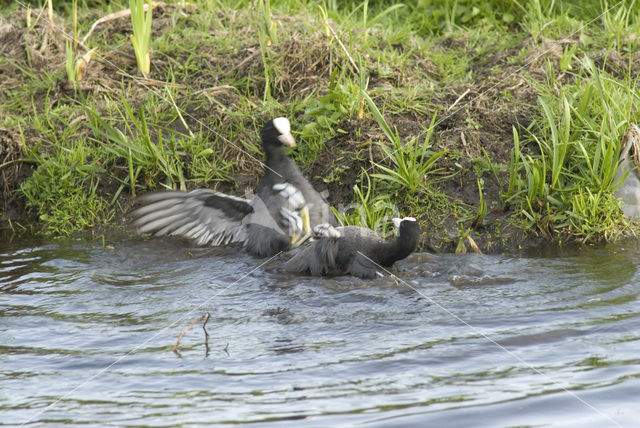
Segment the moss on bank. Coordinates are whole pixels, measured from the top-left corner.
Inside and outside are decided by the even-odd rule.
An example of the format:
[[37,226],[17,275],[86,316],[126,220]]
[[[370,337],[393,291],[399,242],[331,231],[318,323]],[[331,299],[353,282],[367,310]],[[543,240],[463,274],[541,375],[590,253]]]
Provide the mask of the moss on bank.
[[272,2],[270,15],[262,2],[205,2],[160,4],[153,9],[151,74],[144,76],[138,71],[129,38],[130,18],[109,15],[125,8],[125,2],[92,2],[78,11],[78,50],[72,53],[83,72],[76,85],[68,81],[66,39],[73,39],[72,2],[58,2],[52,24],[44,11],[16,4],[0,13],[0,166],[3,216],[16,228],[33,223],[53,234],[65,234],[77,229],[124,222],[134,194],[166,187],[189,189],[204,185],[240,195],[255,186],[262,170],[258,134],[265,119],[283,114],[291,119],[300,146],[292,155],[317,187],[328,191],[329,201],[350,221],[386,227],[385,219],[394,214],[417,216],[424,228],[422,246],[442,251],[466,250],[473,241],[484,251],[499,251],[538,236],[545,239],[595,241],[632,233],[636,226],[623,217],[618,201],[610,196],[615,183],[607,179],[616,165],[592,171],[597,150],[617,159],[620,139],[630,123],[639,123],[640,13],[624,1],[614,7],[597,2],[581,9],[566,2],[514,4],[506,6],[500,2],[435,2],[396,6],[389,2],[346,2],[321,8],[309,1]]

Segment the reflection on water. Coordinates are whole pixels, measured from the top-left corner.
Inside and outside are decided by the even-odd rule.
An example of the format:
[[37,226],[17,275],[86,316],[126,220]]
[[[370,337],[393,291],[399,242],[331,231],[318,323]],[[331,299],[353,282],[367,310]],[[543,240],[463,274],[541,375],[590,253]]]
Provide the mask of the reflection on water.
[[[119,237],[104,243],[90,239],[0,243],[0,424],[38,423],[42,425],[199,425],[219,423],[255,422],[259,425],[344,425],[364,423],[377,426],[537,426],[554,425],[582,427],[635,426],[640,417],[640,306],[638,299],[640,248],[634,243],[598,248],[540,250],[500,256],[415,254],[398,265],[398,280],[383,278],[370,281],[345,277],[325,279],[292,276],[267,265],[257,269],[261,261],[233,249],[194,248],[176,240],[147,240]],[[193,327],[182,339],[179,355],[170,351],[184,327],[208,311],[208,349],[201,326]]]

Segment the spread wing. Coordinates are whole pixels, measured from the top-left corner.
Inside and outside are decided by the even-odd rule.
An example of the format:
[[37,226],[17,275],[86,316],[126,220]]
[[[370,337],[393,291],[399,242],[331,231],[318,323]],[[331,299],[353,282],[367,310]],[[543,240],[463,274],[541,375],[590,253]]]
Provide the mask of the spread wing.
[[180,236],[193,240],[199,245],[207,245],[216,246],[245,241],[247,231],[243,219],[254,211],[250,200],[228,195],[208,189],[198,189],[190,192],[171,191],[154,193],[142,196],[137,200],[143,205],[132,213],[135,218],[133,223],[137,228],[139,234],[148,233],[158,236]]

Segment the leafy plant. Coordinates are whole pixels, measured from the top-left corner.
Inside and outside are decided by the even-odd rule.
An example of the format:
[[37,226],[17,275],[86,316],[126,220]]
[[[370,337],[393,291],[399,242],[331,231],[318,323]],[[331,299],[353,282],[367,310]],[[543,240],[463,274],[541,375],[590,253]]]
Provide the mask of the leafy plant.
[[122,121],[125,132],[121,130],[105,119],[93,108],[87,108],[87,114],[97,142],[101,143],[106,151],[126,160],[129,175],[127,180],[130,188],[131,194],[135,195],[137,177],[144,171],[148,178],[152,178],[159,173],[163,174],[169,182],[167,187],[174,188],[186,189],[183,163],[180,158],[181,152],[176,138],[172,134],[166,146],[161,129],[157,130],[157,137],[153,137],[148,127],[144,112],[140,109],[137,116],[122,96],[121,101],[123,108],[115,107]]
[[573,68],[572,63],[576,58],[575,53],[577,49],[577,44],[572,44],[570,45],[566,45],[563,49],[563,53],[559,61],[559,66],[561,71],[565,72],[570,70]]
[[477,178],[479,201],[476,215],[471,227],[476,228],[482,225],[485,218],[486,218],[488,210],[486,202],[484,199],[484,192],[483,190],[484,186],[484,182],[481,178]]
[[77,83],[75,61],[75,56],[73,51],[72,42],[67,40],[65,43],[65,52],[66,56],[65,69],[67,76],[68,81],[75,87]]
[[340,224],[345,225],[355,225],[369,228],[375,231],[384,237],[394,232],[391,219],[399,216],[397,207],[381,194],[376,192],[375,183],[371,179],[366,170],[363,170],[360,178],[360,182],[353,186],[356,202],[340,212],[334,208],[332,208]]
[[358,110],[360,95],[359,87],[348,81],[342,82],[335,69],[326,94],[319,96],[314,95],[303,101],[306,105],[303,118],[304,125],[299,136],[305,141],[304,150],[301,146],[296,152],[296,160],[303,164],[307,164],[315,158],[324,145],[324,142],[342,131],[338,127],[340,122],[350,117]]
[[139,70],[146,76],[150,71],[150,54],[151,34],[152,12],[152,8],[151,4],[147,4],[147,9],[145,14],[144,0],[129,0],[133,33],[130,37],[135,53]]
[[388,7],[380,12],[375,16],[371,19],[368,19],[369,4],[369,0],[364,0],[362,5],[363,11],[362,26],[365,30],[364,39],[366,43],[368,35],[371,28],[377,23],[382,20],[384,16],[398,9],[404,8],[406,6],[403,4],[394,4]]
[[222,159],[216,152],[216,141],[211,135],[204,133],[198,133],[189,138],[176,137],[181,150],[189,161],[185,163],[185,176],[188,171],[189,178],[185,177],[185,181],[190,181],[202,183],[217,182],[223,181],[228,182],[232,182],[236,181],[233,175],[235,162]]
[[518,134],[514,128],[514,148],[511,159],[509,182],[505,200],[519,205],[522,213],[532,226],[546,223],[545,228],[558,234],[566,234],[578,236],[583,240],[612,238],[614,234],[608,231],[624,229],[627,225],[617,200],[611,194],[621,182],[615,180],[620,150],[621,128],[625,126],[637,107],[640,96],[623,87],[596,68],[589,59],[582,61],[582,72],[575,85],[567,87],[559,97],[554,94],[545,94],[538,100],[544,118],[537,124],[543,132],[527,137],[541,149],[539,154],[523,152]]
[[56,235],[66,235],[75,230],[90,227],[103,220],[107,214],[109,205],[105,199],[98,195],[97,191],[100,181],[100,177],[105,171],[95,159],[95,150],[84,141],[80,140],[72,143],[67,147],[60,146],[51,154],[34,155],[32,159],[38,166],[31,177],[21,183],[20,192],[27,200],[26,206],[28,210],[38,213],[39,219],[46,227],[47,232]]
[[264,31],[268,38],[267,43],[267,47],[274,43],[277,44],[278,40],[276,24],[272,19],[271,6],[271,0],[259,0],[258,4],[262,13],[263,22],[264,26]]
[[610,42],[614,43],[614,46],[621,46],[622,38],[627,35],[630,28],[630,23],[633,18],[635,11],[637,15],[637,6],[635,6],[636,0],[632,0],[631,2],[618,2],[612,7],[607,0],[601,0],[601,8],[602,12],[601,17],[602,24],[607,32]]
[[392,168],[379,163],[373,163],[382,173],[371,174],[374,177],[406,189],[410,194],[414,194],[418,191],[428,189],[427,174],[433,170],[436,162],[445,152],[435,152],[431,150],[431,145],[429,141],[435,127],[435,121],[436,115],[434,114],[423,143],[419,144],[416,136],[403,145],[397,132],[392,132],[390,127],[386,122],[367,94],[366,99],[369,104],[370,108],[375,107],[374,117],[378,119],[379,123],[392,144],[391,146],[380,142],[380,146],[384,154],[392,163]]
[[580,189],[576,191],[571,199],[571,207],[567,212],[567,218],[566,225],[571,228],[572,234],[579,237],[584,243],[596,239],[610,239],[620,234],[621,229],[620,222],[626,223],[625,219],[620,217],[620,201],[615,198],[612,194],[601,191],[594,193],[588,188]]
[[312,99],[305,109],[304,116],[306,123],[301,132],[301,136],[307,139],[321,137],[325,138],[335,135],[336,131],[335,126],[342,120],[350,116],[353,112],[357,105],[357,96],[359,91],[350,84],[336,83],[329,86],[329,90],[327,94]]

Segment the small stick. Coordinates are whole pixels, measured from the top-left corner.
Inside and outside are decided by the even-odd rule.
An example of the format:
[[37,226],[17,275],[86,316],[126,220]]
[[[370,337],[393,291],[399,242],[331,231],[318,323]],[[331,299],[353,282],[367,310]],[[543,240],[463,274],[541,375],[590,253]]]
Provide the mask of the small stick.
[[464,133],[465,132],[461,132],[461,136],[460,134],[462,145],[463,143],[463,146],[467,147],[467,144],[466,139]]
[[[93,23],[89,30],[80,43],[84,46],[85,43],[97,26],[101,24],[131,15],[131,9],[125,9],[115,12],[114,12],[99,19]],[[172,4],[168,4],[164,2],[152,2],[151,5],[152,9],[159,7],[165,8],[171,6],[176,6]],[[195,3],[185,2],[183,6],[196,7]],[[149,5],[145,3],[143,7],[145,12],[148,10]]]
[[[92,33],[98,25],[111,21],[127,16],[130,16],[131,12],[129,8],[121,11],[114,12],[101,18],[94,22],[87,33],[83,38],[80,45],[84,45],[87,40]],[[144,3],[144,11],[146,12],[148,5]]]
[[205,335],[205,336],[208,340],[209,335],[207,329],[206,330],[206,325],[208,321],[211,317],[209,312],[208,312],[204,315],[205,319],[203,324],[203,328]]
[[219,86],[215,86],[202,89],[199,90],[194,92],[193,95],[196,96],[203,94],[218,92],[229,90],[237,90],[236,88],[230,85],[221,85]]
[[207,337],[208,337],[208,333],[205,327],[207,322],[210,317],[210,313],[208,312],[207,312],[196,320],[194,321],[190,324],[181,332],[177,341],[173,348],[173,352],[177,352],[178,347],[183,336],[187,331],[191,329],[194,325],[198,323],[204,319],[205,321],[203,328]]
[[254,59],[255,58],[261,53],[260,50],[256,49],[253,52],[234,67],[233,71],[237,71],[238,70],[247,63]]
[[467,89],[463,94],[459,96],[456,100],[447,110],[448,111],[452,110],[458,103],[460,101],[470,92],[470,89]]
[[45,32],[42,39],[41,46],[39,50],[39,53],[43,54],[46,49],[47,49],[48,39],[48,33]]

